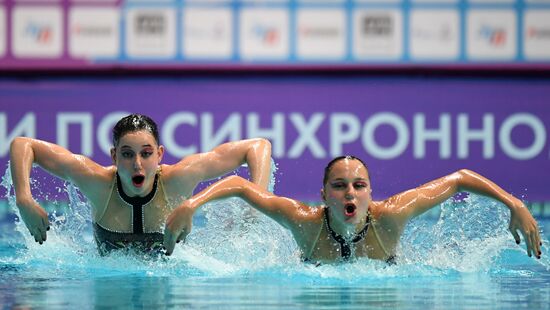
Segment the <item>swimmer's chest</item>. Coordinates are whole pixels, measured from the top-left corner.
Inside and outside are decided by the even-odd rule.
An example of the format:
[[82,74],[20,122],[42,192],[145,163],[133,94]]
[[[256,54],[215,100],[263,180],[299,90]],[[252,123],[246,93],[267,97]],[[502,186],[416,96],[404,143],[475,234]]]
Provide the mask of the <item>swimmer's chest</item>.
[[[133,207],[118,199],[111,199],[99,224],[105,228],[116,231],[125,232],[132,232],[133,212]],[[171,210],[163,200],[158,201],[155,199],[142,207],[143,213],[143,226],[145,232],[156,232],[163,231],[163,226],[168,215],[170,214]]]
[[[318,239],[311,252],[309,259],[313,261],[336,261],[342,259],[342,250],[340,244],[332,238],[327,230],[323,229],[320,234]],[[350,243],[351,252],[357,257],[368,257],[374,259],[378,259],[385,260],[387,256],[383,249],[380,245],[375,235],[370,228],[364,238],[356,243]]]

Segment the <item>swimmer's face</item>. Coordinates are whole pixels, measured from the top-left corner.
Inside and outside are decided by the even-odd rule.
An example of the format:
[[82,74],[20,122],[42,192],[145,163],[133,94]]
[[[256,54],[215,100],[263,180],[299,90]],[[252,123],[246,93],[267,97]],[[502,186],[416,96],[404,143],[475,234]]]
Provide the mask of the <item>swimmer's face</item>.
[[342,159],[334,164],[329,172],[328,179],[322,191],[322,197],[327,207],[330,207],[330,218],[341,223],[357,225],[364,222],[366,218],[368,207],[371,201],[371,189],[368,172],[366,168],[360,161],[353,159]]
[[127,133],[121,137],[117,146],[111,150],[111,155],[114,163],[120,176],[124,191],[130,196],[146,196],[152,189],[154,179],[158,166],[161,162],[164,151],[163,146],[158,146],[154,137],[147,131],[141,130]]

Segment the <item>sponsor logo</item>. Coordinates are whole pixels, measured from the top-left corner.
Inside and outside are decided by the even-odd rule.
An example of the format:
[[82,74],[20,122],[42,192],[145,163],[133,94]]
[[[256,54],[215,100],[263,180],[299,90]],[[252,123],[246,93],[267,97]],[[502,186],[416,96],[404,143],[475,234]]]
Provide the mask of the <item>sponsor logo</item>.
[[503,28],[493,27],[489,25],[482,25],[479,29],[479,35],[483,40],[487,41],[490,45],[498,47],[503,46],[507,43],[507,31]]
[[244,59],[280,59],[288,57],[289,49],[289,18],[287,9],[273,8],[246,8],[241,11],[240,20],[240,28],[239,32],[240,36],[239,47],[241,55]]
[[467,17],[467,54],[469,58],[490,61],[508,59],[513,59],[516,55],[517,50],[516,19],[516,14],[513,10],[503,9],[489,10],[487,9],[471,10]]
[[413,39],[428,40],[432,40],[436,41],[447,42],[452,40],[456,38],[455,34],[452,30],[450,24],[443,24],[438,27],[430,29],[422,28],[413,28],[412,33]]
[[127,26],[127,51],[130,57],[174,57],[176,52],[175,10],[168,8],[166,9],[131,9],[128,11]]
[[364,16],[361,20],[361,33],[363,37],[370,38],[387,38],[391,37],[394,33],[394,25],[392,16],[388,14],[389,15],[368,16]]
[[541,28],[530,26],[532,27],[528,27],[526,31],[526,35],[528,39],[534,39],[545,40],[550,39],[550,27],[546,28]]
[[113,28],[109,26],[99,26],[80,24],[78,23],[72,26],[72,34],[80,36],[97,37],[109,36],[113,34],[114,32]]
[[270,46],[274,46],[278,44],[280,39],[280,31],[276,26],[259,23],[255,23],[251,30],[254,37],[260,42],[265,45]]
[[135,18],[136,22],[135,23],[135,31],[136,35],[143,36],[159,36],[163,35],[166,31],[166,23],[165,16],[161,14],[157,13],[140,13]]
[[301,35],[301,36],[305,37],[322,38],[333,38],[337,37],[341,35],[341,30],[335,27],[320,27],[306,26],[302,26],[299,31]]
[[70,30],[69,51],[72,56],[77,57],[116,57],[119,52],[119,10],[110,8],[94,8],[86,7],[84,8],[74,8],[70,11],[69,20]]
[[15,6],[13,13],[12,43],[13,52],[16,57],[45,57],[52,58],[61,56],[63,47],[62,36],[62,10],[58,7],[29,6],[19,7]]
[[546,60],[550,59],[550,10],[529,9],[525,11],[524,20],[523,18],[524,24],[524,40],[523,49],[524,55],[527,59],[540,60]]
[[200,58],[227,58],[231,56],[233,47],[232,36],[233,18],[232,11],[225,8],[187,8],[183,13],[183,51],[186,56]]
[[209,26],[211,27],[191,26],[187,27],[186,31],[186,35],[189,37],[199,39],[205,39],[220,40],[226,37],[227,33],[224,22],[218,21]]
[[52,25],[48,24],[41,24],[30,21],[25,28],[24,35],[30,38],[35,42],[41,45],[46,45],[51,43],[53,34]]
[[354,15],[354,21],[353,44],[354,56],[359,59],[391,59],[400,58],[402,54],[402,18],[400,10],[379,10],[375,11],[363,10],[357,10]]
[[300,9],[297,14],[297,55],[302,58],[319,59],[335,59],[344,57],[346,50],[346,39],[344,35],[346,31],[346,24],[345,11],[338,9]]
[[410,25],[410,53],[413,58],[434,59],[450,59],[458,57],[459,53],[459,17],[457,12],[449,10],[413,10],[411,14]]

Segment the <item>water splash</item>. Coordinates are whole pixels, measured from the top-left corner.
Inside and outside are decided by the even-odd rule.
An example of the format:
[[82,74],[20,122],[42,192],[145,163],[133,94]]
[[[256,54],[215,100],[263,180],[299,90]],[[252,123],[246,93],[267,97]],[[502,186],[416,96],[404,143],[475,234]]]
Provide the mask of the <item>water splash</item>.
[[[533,259],[527,258],[523,248],[516,245],[508,231],[509,214],[506,208],[496,201],[480,196],[472,195],[460,202],[449,200],[441,205],[441,213],[436,220],[423,216],[414,220],[407,226],[398,249],[398,266],[389,266],[382,262],[362,258],[348,264],[315,267],[301,262],[298,248],[290,233],[272,220],[253,209],[240,199],[232,198],[207,204],[197,216],[193,230],[185,245],[178,245],[171,257],[144,258],[136,253],[114,253],[106,257],[99,256],[92,235],[90,205],[75,186],[70,183],[63,183],[57,190],[64,195],[67,202],[55,201],[58,210],[50,214],[51,229],[48,233],[48,240],[42,245],[36,244],[23,223],[19,220],[10,172],[7,168],[0,185],[6,189],[6,199],[17,217],[15,224],[16,236],[6,241],[16,254],[6,257],[0,256],[0,263],[26,268],[35,267],[47,278],[71,277],[77,274],[109,275],[118,274],[142,274],[147,276],[222,277],[235,275],[278,276],[289,278],[296,282],[352,282],[378,278],[431,277],[450,277],[465,273],[502,273],[519,272],[514,266],[533,265]],[[42,201],[48,196],[40,190],[45,185],[33,182],[33,194]],[[548,251],[543,249],[543,259],[535,262],[549,271]],[[274,189],[275,177],[271,177],[270,190]],[[278,168],[272,162],[272,172]]]

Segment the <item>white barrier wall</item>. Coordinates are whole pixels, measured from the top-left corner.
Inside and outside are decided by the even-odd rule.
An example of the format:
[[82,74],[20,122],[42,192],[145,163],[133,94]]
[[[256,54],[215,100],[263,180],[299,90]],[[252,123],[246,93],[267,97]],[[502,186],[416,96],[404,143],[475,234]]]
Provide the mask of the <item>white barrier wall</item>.
[[304,0],[238,1],[130,0],[124,1],[102,0],[0,0],[0,68],[91,68],[117,66],[184,67],[208,66],[235,69],[250,67],[302,67],[317,66],[329,68],[336,66],[365,67],[453,66],[472,68],[541,68],[550,65],[550,0],[469,0]]

